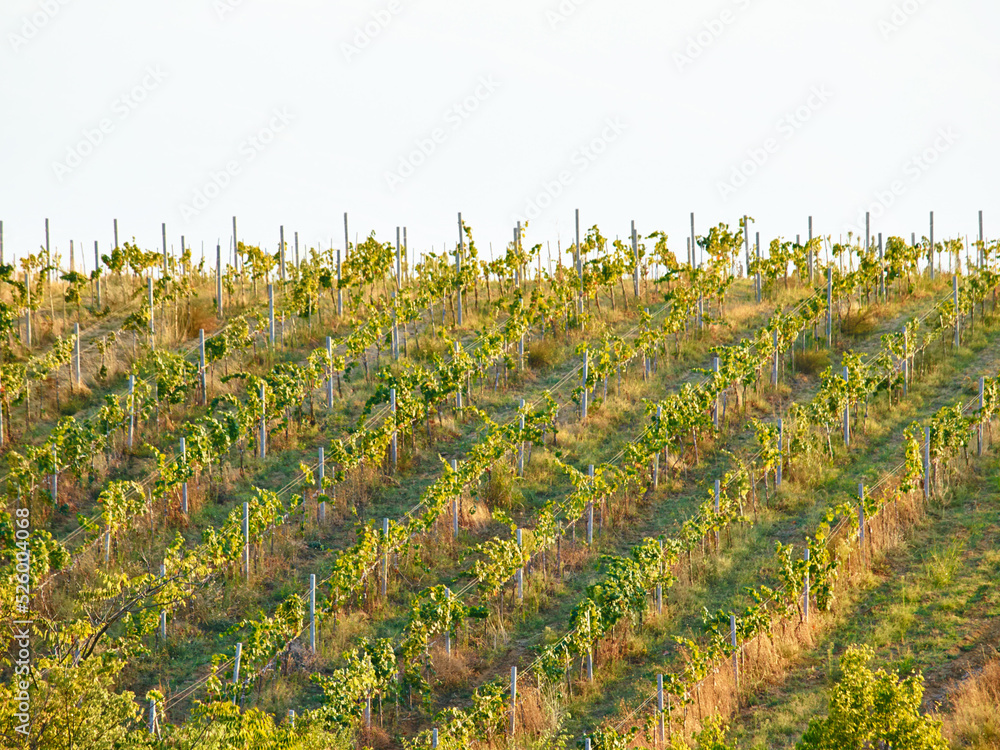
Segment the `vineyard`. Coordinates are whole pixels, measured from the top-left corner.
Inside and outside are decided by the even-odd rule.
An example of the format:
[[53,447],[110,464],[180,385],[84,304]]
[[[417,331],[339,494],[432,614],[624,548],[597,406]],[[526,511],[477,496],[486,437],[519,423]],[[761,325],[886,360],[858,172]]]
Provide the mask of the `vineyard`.
[[1000,241],[960,239],[925,237],[820,237],[762,240],[751,217],[741,217],[678,241],[659,230],[609,237],[576,215],[575,241],[554,247],[518,225],[505,248],[485,250],[460,214],[448,249],[410,249],[404,233],[350,241],[346,214],[342,246],[306,247],[281,230],[272,249],[246,243],[233,219],[230,241],[196,262],[190,246],[147,250],[114,234],[113,248],[53,250],[48,221],[41,251],[5,265],[0,223],[0,492],[0,607],[4,617],[0,737],[11,748],[589,748],[1000,748],[1000,465],[994,431],[1000,419]]

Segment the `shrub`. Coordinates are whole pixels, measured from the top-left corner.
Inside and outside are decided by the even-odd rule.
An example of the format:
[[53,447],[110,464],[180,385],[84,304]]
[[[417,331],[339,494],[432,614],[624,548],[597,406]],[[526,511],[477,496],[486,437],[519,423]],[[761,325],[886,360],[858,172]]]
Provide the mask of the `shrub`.
[[829,715],[822,719],[813,718],[804,736],[796,746],[796,750],[850,750],[866,748],[891,748],[895,750],[948,750],[948,744],[941,734],[941,722],[918,713],[923,693],[922,675],[918,673],[901,680],[895,671],[888,672],[883,669],[873,672],[866,666],[875,654],[870,647],[850,647],[841,659],[843,676],[831,692],[829,700]]

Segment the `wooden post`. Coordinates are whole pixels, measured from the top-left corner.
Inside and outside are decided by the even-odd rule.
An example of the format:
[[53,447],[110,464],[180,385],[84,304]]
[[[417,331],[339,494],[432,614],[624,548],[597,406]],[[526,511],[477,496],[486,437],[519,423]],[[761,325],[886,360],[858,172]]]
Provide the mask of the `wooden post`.
[[[843,421],[843,434],[846,448],[850,446],[850,400],[848,396],[845,402]],[[845,383],[849,382],[849,372],[847,366],[843,366],[843,378]]]
[[931,210],[929,220],[929,255],[928,255],[930,270],[930,280],[934,281],[934,260],[933,256],[934,250],[934,212]]
[[337,274],[337,314],[340,318],[343,314],[343,298],[342,289],[340,289],[342,268],[341,259],[341,252],[338,248],[336,252]]
[[268,327],[269,342],[272,348],[275,346],[275,317],[274,294],[273,284],[269,283],[267,286],[268,302],[269,328]]
[[133,448],[134,441],[135,421],[135,410],[134,397],[135,377],[133,373],[129,377],[129,418],[128,441],[129,450]]
[[924,496],[925,500],[929,500],[930,496],[931,465],[930,462],[930,447],[931,429],[929,425],[925,429],[924,456]]
[[961,316],[959,308],[959,298],[958,279],[957,268],[953,278],[953,303],[955,312],[954,335],[954,345],[957,349],[960,345],[960,338]]
[[[654,490],[658,488],[659,460],[660,451],[658,450],[653,458],[652,471],[652,481]],[[662,417],[662,406],[658,404],[656,414],[656,419],[657,429],[660,426]]]
[[203,405],[207,405],[208,401],[207,394],[207,372],[206,361],[205,338],[205,333],[204,329],[199,329],[199,376],[202,395],[202,401]]
[[[167,625],[167,614],[166,609],[161,609],[160,613],[159,632],[161,642],[164,646],[166,645]],[[161,563],[159,571],[159,576],[161,579],[165,578],[166,573],[165,568],[165,564]]]
[[279,275],[281,282],[285,283],[286,279],[285,249],[284,228],[282,224],[279,228]]
[[518,477],[523,477],[524,473],[524,454],[525,442],[523,438],[525,427],[525,416],[524,412],[525,404],[525,400],[520,398],[519,415],[519,422],[520,434],[522,439],[518,441],[517,468]]
[[[236,645],[234,664],[233,678],[232,683],[234,687],[238,685],[243,643],[239,641]],[[238,703],[236,695],[234,696],[234,704]]]
[[[714,485],[714,512],[717,517],[720,513],[720,480],[715,478]],[[720,544],[720,531],[717,527],[715,531],[716,550],[718,551]]]
[[147,278],[149,313],[149,329],[151,346],[154,342],[155,331],[154,320],[154,292],[152,275]]
[[344,251],[344,259],[345,261],[349,259],[349,243],[348,220],[348,215],[346,211],[344,214],[344,236],[345,240]]
[[161,227],[162,240],[163,262],[163,277],[165,278],[169,275],[168,260],[168,252],[166,236],[166,224],[162,222]]
[[588,404],[588,399],[589,395],[588,388],[589,364],[589,350],[584,350],[584,357],[582,377],[581,410],[581,421],[587,420]]
[[397,225],[396,230],[395,257],[396,263],[396,286],[397,290],[401,289],[402,285],[401,258],[400,227]]
[[749,243],[749,217],[745,214],[743,218],[743,230],[745,254],[745,270],[746,278],[750,279],[750,272],[749,268],[750,264]]
[[310,639],[310,651],[316,654],[316,574],[310,574],[309,585],[309,605]]
[[31,306],[31,297],[30,278],[28,272],[24,272],[24,282],[26,290],[26,300],[27,304],[25,310],[25,316],[26,346],[30,348],[32,343]]
[[814,273],[814,259],[812,242],[813,238],[813,216],[808,216],[808,246],[809,246],[807,259],[808,273],[808,280],[811,287],[812,286]]
[[462,300],[461,269],[462,257],[464,254],[464,234],[461,214],[459,211],[458,216],[459,245],[456,251],[456,260],[455,264],[458,281],[456,289],[456,318],[458,327],[463,325],[463,307]]
[[859,540],[859,544],[863,563],[867,564],[867,554],[865,548],[865,521],[864,498],[864,488],[863,483],[859,483],[858,488],[859,503],[858,510]]
[[637,301],[639,297],[640,273],[640,261],[637,240],[637,234],[634,220],[631,221],[631,236],[632,248],[635,266],[633,275],[634,293]]
[[330,410],[333,406],[333,360],[332,337],[327,336],[326,341],[328,373],[327,382],[327,405]]
[[690,231],[692,262],[692,267],[696,268],[700,267],[700,263],[697,257],[697,246],[695,228],[695,217],[694,212],[690,212]]
[[[657,583],[656,588],[656,598],[657,616],[662,615],[663,607],[663,590],[662,583]],[[664,546],[664,541],[661,537],[659,541],[660,553],[660,571],[662,575],[663,561],[662,563]]]
[[[96,287],[96,306],[99,310],[102,306],[101,276],[97,272],[95,281]],[[99,272],[101,269],[101,263],[99,251],[99,244],[97,240],[94,241],[95,265],[95,271]]]
[[[188,483],[186,478],[182,483],[181,511],[184,515],[188,515]],[[184,437],[180,437],[180,445],[181,461],[186,467],[186,441]]]
[[783,419],[779,417],[778,422],[777,451],[778,454],[776,470],[776,486],[780,487],[782,483],[783,473]]
[[260,419],[259,454],[260,460],[266,458],[266,406],[265,385],[261,384],[260,389],[261,411]]
[[[457,539],[459,531],[459,502],[457,497],[452,500],[453,530],[453,538]],[[451,459],[451,467],[453,472],[457,472],[457,459]]]
[[[455,400],[456,413],[460,419],[463,409],[462,387],[460,382],[456,389],[456,402]],[[457,360],[460,352],[460,344],[456,341],[454,344],[454,356]]]
[[[593,501],[589,501],[587,508],[587,542],[588,546],[593,546],[594,511]],[[589,465],[588,470],[588,474],[592,485],[594,478],[594,465]]]
[[[713,405],[713,421],[714,429],[718,432],[719,426],[719,399],[718,390],[716,387],[716,396]],[[715,376],[718,376],[720,369],[720,361],[718,356],[713,356],[713,372]],[[713,386],[715,385],[713,381]]]
[[389,565],[389,518],[383,518],[383,543],[382,566],[382,579],[381,586],[383,599],[387,596],[388,571]]
[[222,292],[223,288],[222,281],[222,267],[221,244],[217,244],[217,261],[216,276],[217,314],[220,319],[223,317],[223,299]]
[[663,677],[662,673],[657,675],[657,697],[658,739],[657,746],[663,746],[666,740],[665,734],[664,709],[664,700]]
[[884,255],[883,236],[880,231],[878,234],[879,288],[880,297],[884,300],[886,299],[885,270],[884,267]]
[[804,551],[804,559],[806,566],[804,577],[804,589],[803,606],[804,620],[808,625],[809,619],[810,584],[809,566],[810,560],[810,551],[807,545]]
[[910,366],[908,348],[908,333],[905,325],[902,331],[903,345],[903,394],[904,398],[908,394],[908,390],[910,375]]
[[977,430],[977,455],[981,457],[983,453],[984,433],[984,417],[983,413],[984,405],[984,389],[985,381],[984,377],[980,377],[979,382],[979,412],[980,410],[979,424]]
[[511,666],[510,687],[511,700],[510,715],[510,734],[513,739],[516,729],[516,711],[517,689],[517,666]]
[[[730,632],[731,644],[734,650],[732,658],[732,663],[734,678],[734,682],[737,692],[739,688],[739,672],[737,643],[736,620],[735,614],[730,613]],[[738,693],[737,698],[738,701]]]
[[[755,275],[756,302],[759,304],[762,298],[762,281],[759,269]],[[760,232],[755,232],[755,249],[756,259],[759,264],[760,258]]]
[[243,563],[245,580],[249,582],[250,574],[250,543],[249,520],[249,504],[245,501],[243,504],[243,509],[242,530],[244,542],[243,549]]
[[[517,567],[516,576],[517,599],[519,603],[523,604],[523,580],[524,570],[523,566]],[[516,531],[516,542],[520,553],[523,549],[522,528],[518,528]]]
[[398,434],[395,428],[397,409],[396,396],[396,392],[395,388],[390,388],[390,406],[394,430],[391,437],[390,450],[390,457],[393,473],[397,472],[398,464]]
[[391,340],[391,353],[394,361],[398,361],[399,355],[399,332],[397,318],[397,291],[391,292],[392,302],[392,317]]
[[[448,626],[445,630],[444,637],[445,635],[445,649],[446,655],[450,657],[452,655],[451,632],[450,622]],[[450,601],[451,597],[451,591],[449,587],[445,587],[445,591],[446,601]]]
[[827,300],[826,323],[826,331],[827,345],[828,349],[832,348],[832,266],[828,266],[827,271]]
[[979,209],[978,216],[978,230],[979,252],[977,255],[977,263],[981,268],[984,263],[985,257],[984,235],[983,230],[983,211]]
[[578,316],[582,316],[583,312],[583,272],[582,257],[580,239],[580,224],[579,209],[575,209],[575,249],[577,273],[580,284],[580,289],[578,295],[577,306]]
[[80,328],[79,323],[74,323],[74,347],[73,356],[74,362],[73,366],[74,372],[74,376],[77,388],[82,388],[81,365],[81,351]]

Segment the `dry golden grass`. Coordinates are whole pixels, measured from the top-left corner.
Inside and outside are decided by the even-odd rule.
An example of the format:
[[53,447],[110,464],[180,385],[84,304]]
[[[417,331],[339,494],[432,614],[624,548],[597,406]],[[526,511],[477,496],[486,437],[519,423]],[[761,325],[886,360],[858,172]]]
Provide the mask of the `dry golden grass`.
[[943,733],[954,746],[976,750],[1000,749],[1000,657],[993,659],[977,674],[965,680],[951,696],[952,711],[940,716],[943,721]]
[[443,688],[450,690],[466,686],[473,672],[466,655],[456,648],[455,640],[453,637],[452,654],[448,655],[445,650],[443,644],[435,645],[431,650],[432,663],[437,680]]
[[823,370],[830,365],[829,353],[825,350],[809,350],[805,352],[796,352],[795,357],[795,369],[797,373],[807,375],[813,375]]
[[197,339],[200,330],[204,330],[207,337],[221,326],[215,312],[214,299],[196,299],[191,302],[187,319],[187,327],[185,335],[189,339]]
[[540,370],[551,367],[554,363],[557,355],[557,346],[551,339],[545,339],[544,340],[536,341],[529,346],[527,354],[527,364],[533,370]]

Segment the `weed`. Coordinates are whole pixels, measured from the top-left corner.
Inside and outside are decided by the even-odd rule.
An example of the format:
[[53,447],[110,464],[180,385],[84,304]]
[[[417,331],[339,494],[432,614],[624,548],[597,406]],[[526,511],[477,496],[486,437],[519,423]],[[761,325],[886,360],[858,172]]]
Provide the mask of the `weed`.
[[925,579],[935,588],[942,589],[950,584],[955,573],[961,565],[961,557],[963,550],[963,546],[960,542],[954,541],[946,549],[934,551],[924,558],[923,567]]

